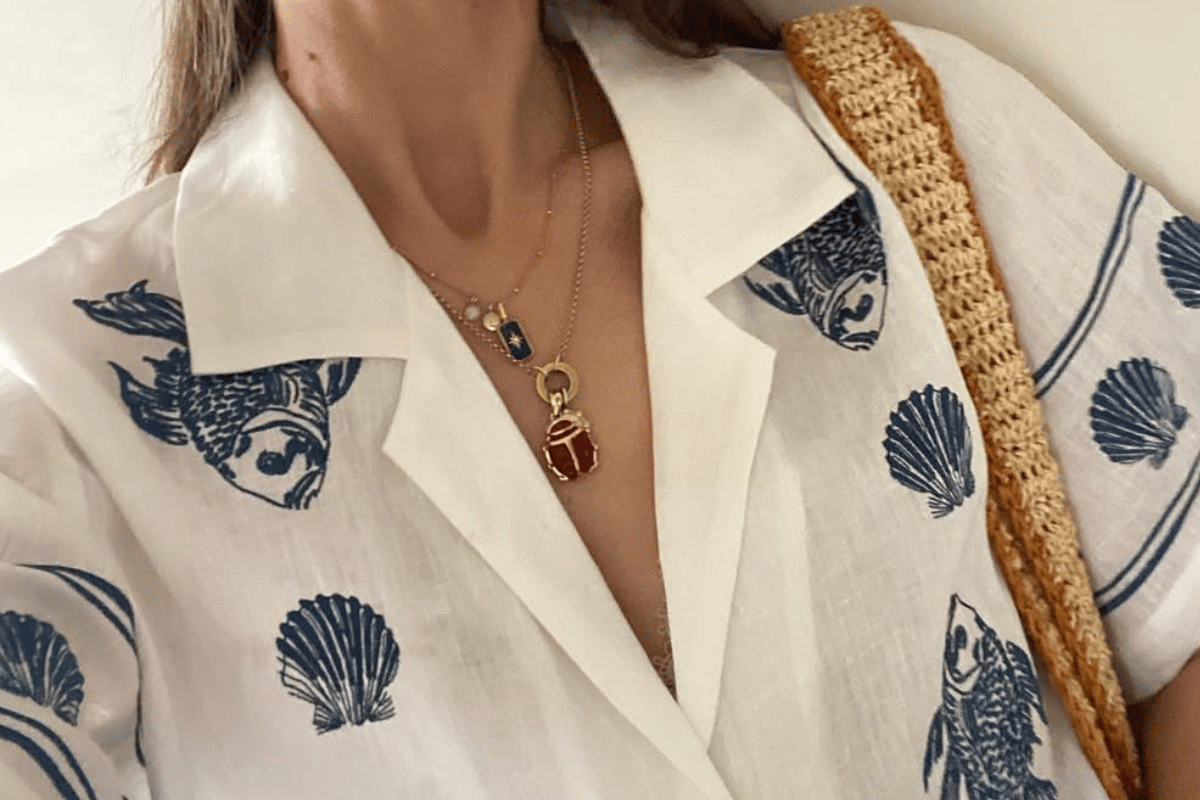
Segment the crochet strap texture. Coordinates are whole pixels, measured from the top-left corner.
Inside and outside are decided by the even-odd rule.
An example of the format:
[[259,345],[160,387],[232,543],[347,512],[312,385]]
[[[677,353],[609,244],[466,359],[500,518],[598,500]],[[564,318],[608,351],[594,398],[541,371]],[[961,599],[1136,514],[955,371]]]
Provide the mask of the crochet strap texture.
[[1135,800],[1143,795],[1137,751],[1100,616],[1079,547],[1077,528],[1068,508],[1058,466],[1051,453],[1028,362],[1018,340],[1004,286],[975,207],[962,158],[955,147],[935,74],[877,8],[860,7],[788,21],[781,27],[790,61],[835,127],[896,201],[923,261],[968,388],[978,412],[989,465],[988,537],[1027,631],[1066,704],[1075,731],[1094,770],[1112,800]]

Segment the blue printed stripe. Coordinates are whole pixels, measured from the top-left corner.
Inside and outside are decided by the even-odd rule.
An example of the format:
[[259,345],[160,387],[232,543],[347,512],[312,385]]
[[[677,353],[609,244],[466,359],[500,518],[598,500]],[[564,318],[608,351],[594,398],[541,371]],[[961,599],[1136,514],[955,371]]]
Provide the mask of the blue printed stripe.
[[[86,601],[95,607],[118,631],[137,655],[137,649],[134,635],[136,631],[136,620],[132,604],[124,593],[110,582],[99,576],[85,570],[60,565],[24,564],[24,567],[44,572],[62,580]],[[142,746],[142,715],[141,698],[139,690],[135,739],[135,750],[139,763],[144,767],[146,762]],[[110,600],[116,611],[93,593],[83,583],[90,585]],[[119,618],[117,611],[124,616]]]
[[1096,602],[1102,614],[1106,615],[1114,611],[1135,594],[1158,565],[1174,542],[1200,492],[1200,456],[1198,456],[1191,468],[1184,483],[1160,519],[1156,523],[1138,551],[1125,567],[1105,586],[1095,592]]
[[[133,650],[137,652],[133,631],[134,623],[132,606],[122,593],[105,580],[85,571],[63,567],[43,565],[22,565],[53,575],[66,583],[82,598],[102,613],[113,625]],[[118,618],[117,613],[78,579],[85,580],[112,600],[125,615],[124,619]]]
[[134,613],[132,605],[126,595],[109,581],[93,573],[77,568],[59,565],[24,565],[28,567],[58,574],[63,574],[75,577],[91,585],[109,598],[125,615],[130,620],[129,627],[133,628]]
[[74,789],[42,748],[32,739],[5,725],[0,724],[0,741],[6,741],[14,744],[26,752],[38,765],[52,782],[59,793],[66,800],[81,800]]
[[1115,278],[1124,262],[1132,240],[1133,221],[1145,195],[1146,184],[1131,173],[1127,179],[1119,210],[1092,286],[1084,304],[1071,326],[1045,362],[1035,371],[1036,396],[1040,398],[1051,389],[1066,369],[1091,331],[1106,303]]
[[[48,727],[34,719],[0,706],[0,740],[9,741],[24,750],[38,765],[52,782],[64,800],[83,800],[70,779],[64,774],[57,759],[65,761],[78,784],[82,786],[88,800],[96,800],[95,791],[78,761],[62,739]],[[46,740],[58,754],[52,754],[37,739]]]

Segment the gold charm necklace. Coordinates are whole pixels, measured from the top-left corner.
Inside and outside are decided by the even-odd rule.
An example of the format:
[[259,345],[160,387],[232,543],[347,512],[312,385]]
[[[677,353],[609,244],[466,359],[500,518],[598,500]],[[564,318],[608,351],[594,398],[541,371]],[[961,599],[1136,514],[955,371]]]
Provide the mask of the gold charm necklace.
[[[453,289],[469,299],[462,311],[455,307],[432,285],[429,290],[450,316],[519,368],[523,369],[533,377],[538,396],[550,406],[550,417],[542,449],[546,467],[561,481],[574,481],[593,471],[598,466],[598,448],[592,435],[590,424],[582,414],[569,406],[578,394],[580,383],[577,371],[564,359],[573,335],[582,280],[590,218],[592,183],[591,164],[572,74],[564,56],[556,49],[566,77],[584,178],[583,205],[577,259],[571,297],[562,343],[553,359],[537,368],[526,363],[532,356],[533,349],[520,321],[509,317],[502,301],[498,301],[483,312],[476,295],[460,290],[436,275],[413,264],[422,274]],[[534,265],[530,265],[510,294],[517,294]],[[545,252],[544,242],[536,263]],[[547,211],[547,232],[551,213]],[[482,322],[482,329],[476,325],[476,321]]]
[[[461,312],[455,315],[461,323],[470,327],[480,323],[487,330],[495,334],[514,360],[519,362],[528,360],[533,354],[532,345],[519,321],[509,319],[502,300],[484,305],[478,296],[459,287],[432,271],[413,263],[413,267],[430,279],[452,289],[465,299]],[[528,278],[541,262],[547,246],[551,219],[553,215],[553,189],[558,170],[557,165],[551,172],[548,188],[547,205],[541,245],[513,287],[503,297],[518,296]]]

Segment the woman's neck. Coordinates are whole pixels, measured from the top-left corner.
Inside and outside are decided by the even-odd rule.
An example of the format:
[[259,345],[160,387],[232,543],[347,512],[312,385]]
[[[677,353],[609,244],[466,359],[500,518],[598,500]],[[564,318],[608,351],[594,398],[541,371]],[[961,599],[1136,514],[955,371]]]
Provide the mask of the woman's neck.
[[388,236],[418,235],[470,248],[514,238],[513,225],[545,201],[546,184],[553,164],[574,142],[573,124],[560,62],[541,36],[539,0],[277,0],[276,68],[287,89],[314,126]]

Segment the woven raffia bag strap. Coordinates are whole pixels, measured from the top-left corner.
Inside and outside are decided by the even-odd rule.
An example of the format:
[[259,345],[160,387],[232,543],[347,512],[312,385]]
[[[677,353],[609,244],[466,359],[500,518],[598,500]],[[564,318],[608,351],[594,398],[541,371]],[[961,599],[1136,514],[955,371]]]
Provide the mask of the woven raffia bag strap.
[[783,24],[784,43],[792,63],[837,130],[882,183],[898,205],[924,263],[966,383],[978,411],[989,464],[988,531],[992,550],[1005,576],[1026,629],[1063,698],[1084,751],[1112,800],[1136,800],[1144,795],[1136,748],[1106,637],[1079,548],[1077,530],[1066,502],[1058,465],[1052,456],[1027,359],[1019,344],[1003,282],[976,211],[963,162],[955,146],[935,74],[877,8],[861,7],[814,15]]

